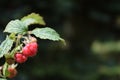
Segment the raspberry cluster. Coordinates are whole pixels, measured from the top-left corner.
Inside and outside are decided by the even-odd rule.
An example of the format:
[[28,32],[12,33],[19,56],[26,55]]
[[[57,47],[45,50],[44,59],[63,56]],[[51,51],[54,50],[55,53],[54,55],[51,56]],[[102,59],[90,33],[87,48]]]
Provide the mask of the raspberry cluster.
[[37,39],[35,37],[29,36],[29,39],[27,36],[26,39],[22,42],[26,45],[24,46],[22,46],[21,50],[14,53],[14,57],[12,58],[7,58],[6,61],[9,65],[7,70],[9,74],[7,76],[8,78],[12,78],[16,76],[17,72],[16,67],[16,65],[14,65],[15,62],[20,63],[25,63],[23,62],[27,61],[28,58],[31,57],[35,56],[37,53],[38,48]]
[[26,46],[23,47],[21,52],[19,52],[15,53],[15,61],[19,63],[23,63],[29,58],[27,57],[32,57],[36,55],[38,49],[38,45],[36,41],[38,41],[33,37],[31,37],[29,42],[24,45]]
[[[32,13],[28,15],[23,17],[24,18],[12,20],[7,24],[5,29],[4,32],[10,33],[9,36],[7,36],[5,40],[1,43],[0,48],[0,58],[4,57],[3,58],[5,59],[5,63],[2,65],[0,65],[0,79],[1,80],[1,79],[6,80],[6,78],[11,78],[15,77],[17,73],[17,69],[16,68],[19,63],[23,63],[27,61],[27,59],[36,55],[38,50],[38,46],[36,37],[42,39],[46,39],[56,41],[61,41],[64,45],[65,43],[65,42],[54,29],[48,27],[42,28],[36,28],[32,30],[29,30],[29,26],[32,24],[38,24],[43,26],[46,25],[45,20],[44,22],[43,17],[38,14],[34,13]],[[32,22],[31,20],[32,18]],[[34,35],[35,37],[33,37]]]
[[[25,45],[23,46],[21,46],[20,50],[19,50],[14,53],[13,52],[13,57],[10,56],[6,58],[6,63],[7,61],[8,66],[7,70],[6,70],[8,74],[7,73],[6,77],[11,78],[15,77],[17,73],[16,66],[18,65],[15,65],[15,61],[17,63],[22,63],[26,62],[29,57],[32,57],[36,55],[38,50],[37,38],[36,40],[36,38],[29,35],[30,36],[25,37],[23,42],[21,42]],[[2,70],[3,72],[3,66],[1,66],[0,69],[0,74]],[[22,36],[20,39],[23,38]]]

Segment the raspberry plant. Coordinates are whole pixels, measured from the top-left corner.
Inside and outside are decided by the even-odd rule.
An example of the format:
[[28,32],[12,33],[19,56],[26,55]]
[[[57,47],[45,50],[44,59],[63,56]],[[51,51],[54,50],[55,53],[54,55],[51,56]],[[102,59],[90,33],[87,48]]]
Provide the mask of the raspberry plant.
[[7,80],[7,78],[12,78],[16,76],[17,72],[16,67],[19,65],[17,64],[21,64],[25,62],[26,62],[29,57],[33,57],[37,54],[38,46],[37,42],[37,38],[44,39],[48,39],[54,41],[63,41],[61,42],[65,43],[64,39],[61,38],[57,32],[53,29],[48,27],[42,28],[36,28],[30,31],[29,30],[29,26],[32,24],[37,24],[45,26],[45,22],[42,17],[43,16],[39,16],[41,15],[34,13],[32,13],[28,15],[19,20],[20,19],[12,20],[7,24],[7,25],[4,31],[5,32],[9,33],[9,35],[7,35],[6,39],[1,43],[0,48],[0,58],[5,57],[5,63],[1,66],[0,67],[0,80]]

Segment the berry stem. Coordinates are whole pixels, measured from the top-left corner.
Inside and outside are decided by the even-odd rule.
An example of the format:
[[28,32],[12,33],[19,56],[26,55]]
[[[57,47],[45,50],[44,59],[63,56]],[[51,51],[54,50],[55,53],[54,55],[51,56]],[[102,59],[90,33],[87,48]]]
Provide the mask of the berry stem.
[[16,47],[20,44],[20,40],[22,36],[23,35],[18,34],[17,37],[16,43]]
[[21,44],[17,46],[11,51],[10,55],[13,59],[15,53],[19,50],[21,50],[23,44]]

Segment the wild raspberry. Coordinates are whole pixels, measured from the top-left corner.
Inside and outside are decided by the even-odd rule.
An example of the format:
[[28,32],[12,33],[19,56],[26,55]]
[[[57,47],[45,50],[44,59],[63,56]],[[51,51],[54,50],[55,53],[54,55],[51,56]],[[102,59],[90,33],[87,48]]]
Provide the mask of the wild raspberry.
[[31,42],[33,43],[26,44],[24,48],[23,47],[22,52],[25,56],[30,57],[35,56],[37,52],[38,46],[39,45],[35,42]]
[[27,59],[27,57],[21,53],[17,53],[16,52],[15,57],[16,62],[20,63],[24,63]]
[[7,77],[10,78],[12,78],[16,76],[17,72],[18,71],[14,68],[10,67],[8,67],[8,71],[9,73]]

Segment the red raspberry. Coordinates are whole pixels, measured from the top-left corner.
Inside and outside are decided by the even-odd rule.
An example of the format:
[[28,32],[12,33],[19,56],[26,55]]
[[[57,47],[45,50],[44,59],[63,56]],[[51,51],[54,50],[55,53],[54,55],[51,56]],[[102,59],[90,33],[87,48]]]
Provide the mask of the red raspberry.
[[22,52],[25,56],[30,57],[35,56],[37,52],[38,44],[35,42],[31,42],[33,43],[26,44],[24,48],[23,47]]
[[17,72],[18,71],[14,68],[10,67],[8,67],[8,71],[9,73],[8,78],[12,78],[16,76]]
[[20,63],[24,63],[27,59],[27,57],[21,53],[17,53],[16,52],[15,57],[16,62]]

